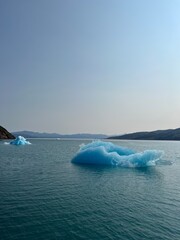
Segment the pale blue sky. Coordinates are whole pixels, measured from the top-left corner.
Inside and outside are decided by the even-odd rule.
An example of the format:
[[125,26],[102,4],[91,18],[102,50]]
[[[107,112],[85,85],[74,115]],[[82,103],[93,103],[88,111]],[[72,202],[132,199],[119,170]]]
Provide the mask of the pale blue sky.
[[180,127],[180,4],[180,0],[33,0],[0,0],[0,124],[11,131],[18,130],[27,130],[66,133],[74,133],[81,132],[115,134],[135,131],[174,128]]

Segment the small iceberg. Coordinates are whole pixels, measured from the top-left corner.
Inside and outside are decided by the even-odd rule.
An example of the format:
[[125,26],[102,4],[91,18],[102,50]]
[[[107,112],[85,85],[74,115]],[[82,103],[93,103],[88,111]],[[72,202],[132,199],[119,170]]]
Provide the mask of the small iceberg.
[[103,165],[115,166],[126,167],[136,167],[134,168],[145,167],[153,166],[157,165],[157,163],[161,158],[163,154],[163,151],[153,150],[146,150],[142,152],[136,152],[133,150],[116,145],[110,142],[95,141],[86,145],[82,145],[81,144],[80,149],[72,160],[72,163],[84,164]]
[[18,145],[16,146],[21,145],[27,145],[32,144],[30,142],[26,140],[23,136],[19,136],[14,140],[9,143],[9,144],[14,145]]

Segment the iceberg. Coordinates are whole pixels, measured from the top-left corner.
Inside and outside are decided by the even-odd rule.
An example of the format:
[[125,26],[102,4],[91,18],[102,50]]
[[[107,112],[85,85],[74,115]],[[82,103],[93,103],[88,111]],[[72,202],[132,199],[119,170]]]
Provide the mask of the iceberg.
[[11,145],[27,145],[32,144],[30,142],[26,140],[23,136],[18,136],[16,139],[10,142]]
[[81,145],[79,150],[72,160],[72,163],[84,164],[103,165],[115,166],[128,167],[132,167],[136,168],[141,167],[155,166],[157,162],[162,156],[164,152],[159,150],[146,150],[142,152],[137,152],[133,150],[123,147],[114,144],[110,142],[97,141],[93,141],[93,142],[86,145]]

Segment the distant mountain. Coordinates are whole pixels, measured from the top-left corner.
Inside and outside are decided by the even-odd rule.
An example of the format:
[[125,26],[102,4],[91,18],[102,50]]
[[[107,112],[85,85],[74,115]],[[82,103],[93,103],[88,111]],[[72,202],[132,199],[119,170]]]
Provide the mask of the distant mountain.
[[1,126],[0,127],[0,139],[14,139],[15,137],[4,128]]
[[121,139],[138,140],[180,140],[180,128],[175,129],[161,130],[160,130],[148,132],[138,132],[126,134],[119,136],[110,137],[107,139]]
[[108,137],[107,135],[101,134],[90,134],[86,133],[78,134],[65,134],[49,133],[43,133],[28,131],[19,131],[17,132],[13,132],[13,135],[16,136],[22,136],[26,138],[70,138],[81,139],[79,138],[88,139],[103,139]]

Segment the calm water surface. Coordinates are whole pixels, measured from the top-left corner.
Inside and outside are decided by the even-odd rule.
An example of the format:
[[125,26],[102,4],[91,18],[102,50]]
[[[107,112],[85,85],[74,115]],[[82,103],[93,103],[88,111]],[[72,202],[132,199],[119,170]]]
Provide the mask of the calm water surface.
[[78,150],[81,143],[87,143],[90,141],[82,140],[31,140],[32,145],[24,146],[18,146],[4,145],[2,141],[0,143],[0,239],[5,240],[25,239],[29,240],[78,239],[93,239],[104,240],[108,239],[137,240],[141,239],[146,240],[180,240],[180,142],[142,141],[116,141],[115,143],[121,146],[125,146],[140,151],[151,149],[164,150],[163,160],[173,161],[173,164],[161,165],[154,167],[135,169],[131,168],[91,166],[83,166],[72,164],[71,160]]

